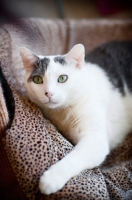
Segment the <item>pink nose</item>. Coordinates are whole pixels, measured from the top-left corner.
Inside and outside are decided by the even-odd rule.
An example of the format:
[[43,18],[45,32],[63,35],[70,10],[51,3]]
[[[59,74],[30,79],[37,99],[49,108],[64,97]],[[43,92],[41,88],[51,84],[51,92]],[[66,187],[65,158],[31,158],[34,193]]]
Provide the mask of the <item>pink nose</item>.
[[50,98],[54,95],[53,94],[49,92],[45,92],[45,95],[49,98]]

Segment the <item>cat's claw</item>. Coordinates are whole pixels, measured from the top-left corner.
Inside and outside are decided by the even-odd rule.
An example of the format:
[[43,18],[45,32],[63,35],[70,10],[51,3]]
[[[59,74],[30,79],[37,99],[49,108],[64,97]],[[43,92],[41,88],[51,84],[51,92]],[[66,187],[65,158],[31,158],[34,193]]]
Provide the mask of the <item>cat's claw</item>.
[[40,178],[39,184],[39,188],[41,192],[42,193],[48,195],[56,192],[61,189],[62,189],[62,188],[65,184],[63,177],[63,176],[60,175],[58,169],[57,171],[53,169],[52,170],[52,166],[48,171],[44,172],[44,173]]

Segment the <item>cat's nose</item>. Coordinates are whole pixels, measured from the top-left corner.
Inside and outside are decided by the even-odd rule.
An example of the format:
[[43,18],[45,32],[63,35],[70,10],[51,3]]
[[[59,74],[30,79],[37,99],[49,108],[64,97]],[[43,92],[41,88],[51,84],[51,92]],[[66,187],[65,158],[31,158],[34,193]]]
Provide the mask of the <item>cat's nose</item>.
[[53,94],[49,92],[45,92],[45,95],[49,98],[50,98],[54,95]]

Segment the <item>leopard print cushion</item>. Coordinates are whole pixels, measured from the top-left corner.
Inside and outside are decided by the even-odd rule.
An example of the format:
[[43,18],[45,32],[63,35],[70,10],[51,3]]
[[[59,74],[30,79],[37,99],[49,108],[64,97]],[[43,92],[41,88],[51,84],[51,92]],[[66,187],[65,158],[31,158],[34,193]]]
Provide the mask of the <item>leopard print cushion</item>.
[[50,199],[55,200],[61,199],[66,200],[83,200],[88,199],[92,200],[123,199],[132,199],[132,150],[131,146],[132,142],[132,135],[130,134],[123,143],[115,150],[110,154],[103,165],[98,168],[91,170],[86,170],[74,177],[67,183],[63,189],[54,194],[48,196],[40,194],[38,186],[39,179],[42,174],[46,170],[65,156],[74,148],[56,129],[49,121],[45,119],[39,109],[27,98],[23,97],[15,91],[13,91],[16,106],[15,115],[11,128],[7,130],[5,137],[3,139],[3,143],[10,162],[19,183],[21,187],[29,199],[33,199],[46,200]]

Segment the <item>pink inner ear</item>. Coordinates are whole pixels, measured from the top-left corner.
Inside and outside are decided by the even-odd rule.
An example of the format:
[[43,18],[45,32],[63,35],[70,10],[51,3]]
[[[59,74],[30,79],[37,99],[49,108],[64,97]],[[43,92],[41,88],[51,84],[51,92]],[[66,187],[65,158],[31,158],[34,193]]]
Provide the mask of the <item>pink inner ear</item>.
[[31,57],[29,58],[30,57],[26,58],[23,60],[24,66],[26,70],[27,71],[28,71],[32,72],[36,67],[37,61],[37,57]]
[[32,52],[25,48],[22,48],[20,52],[21,57],[25,68],[27,72],[28,71],[33,71],[33,70],[36,66],[37,60],[38,60],[37,56],[32,53]]
[[77,58],[77,67],[80,69],[82,66],[84,62],[84,53],[83,55],[79,55],[81,56]]
[[30,56],[26,57],[24,61],[25,65],[29,68],[29,67],[33,67],[31,66],[34,65],[37,61],[37,57],[33,56]]

